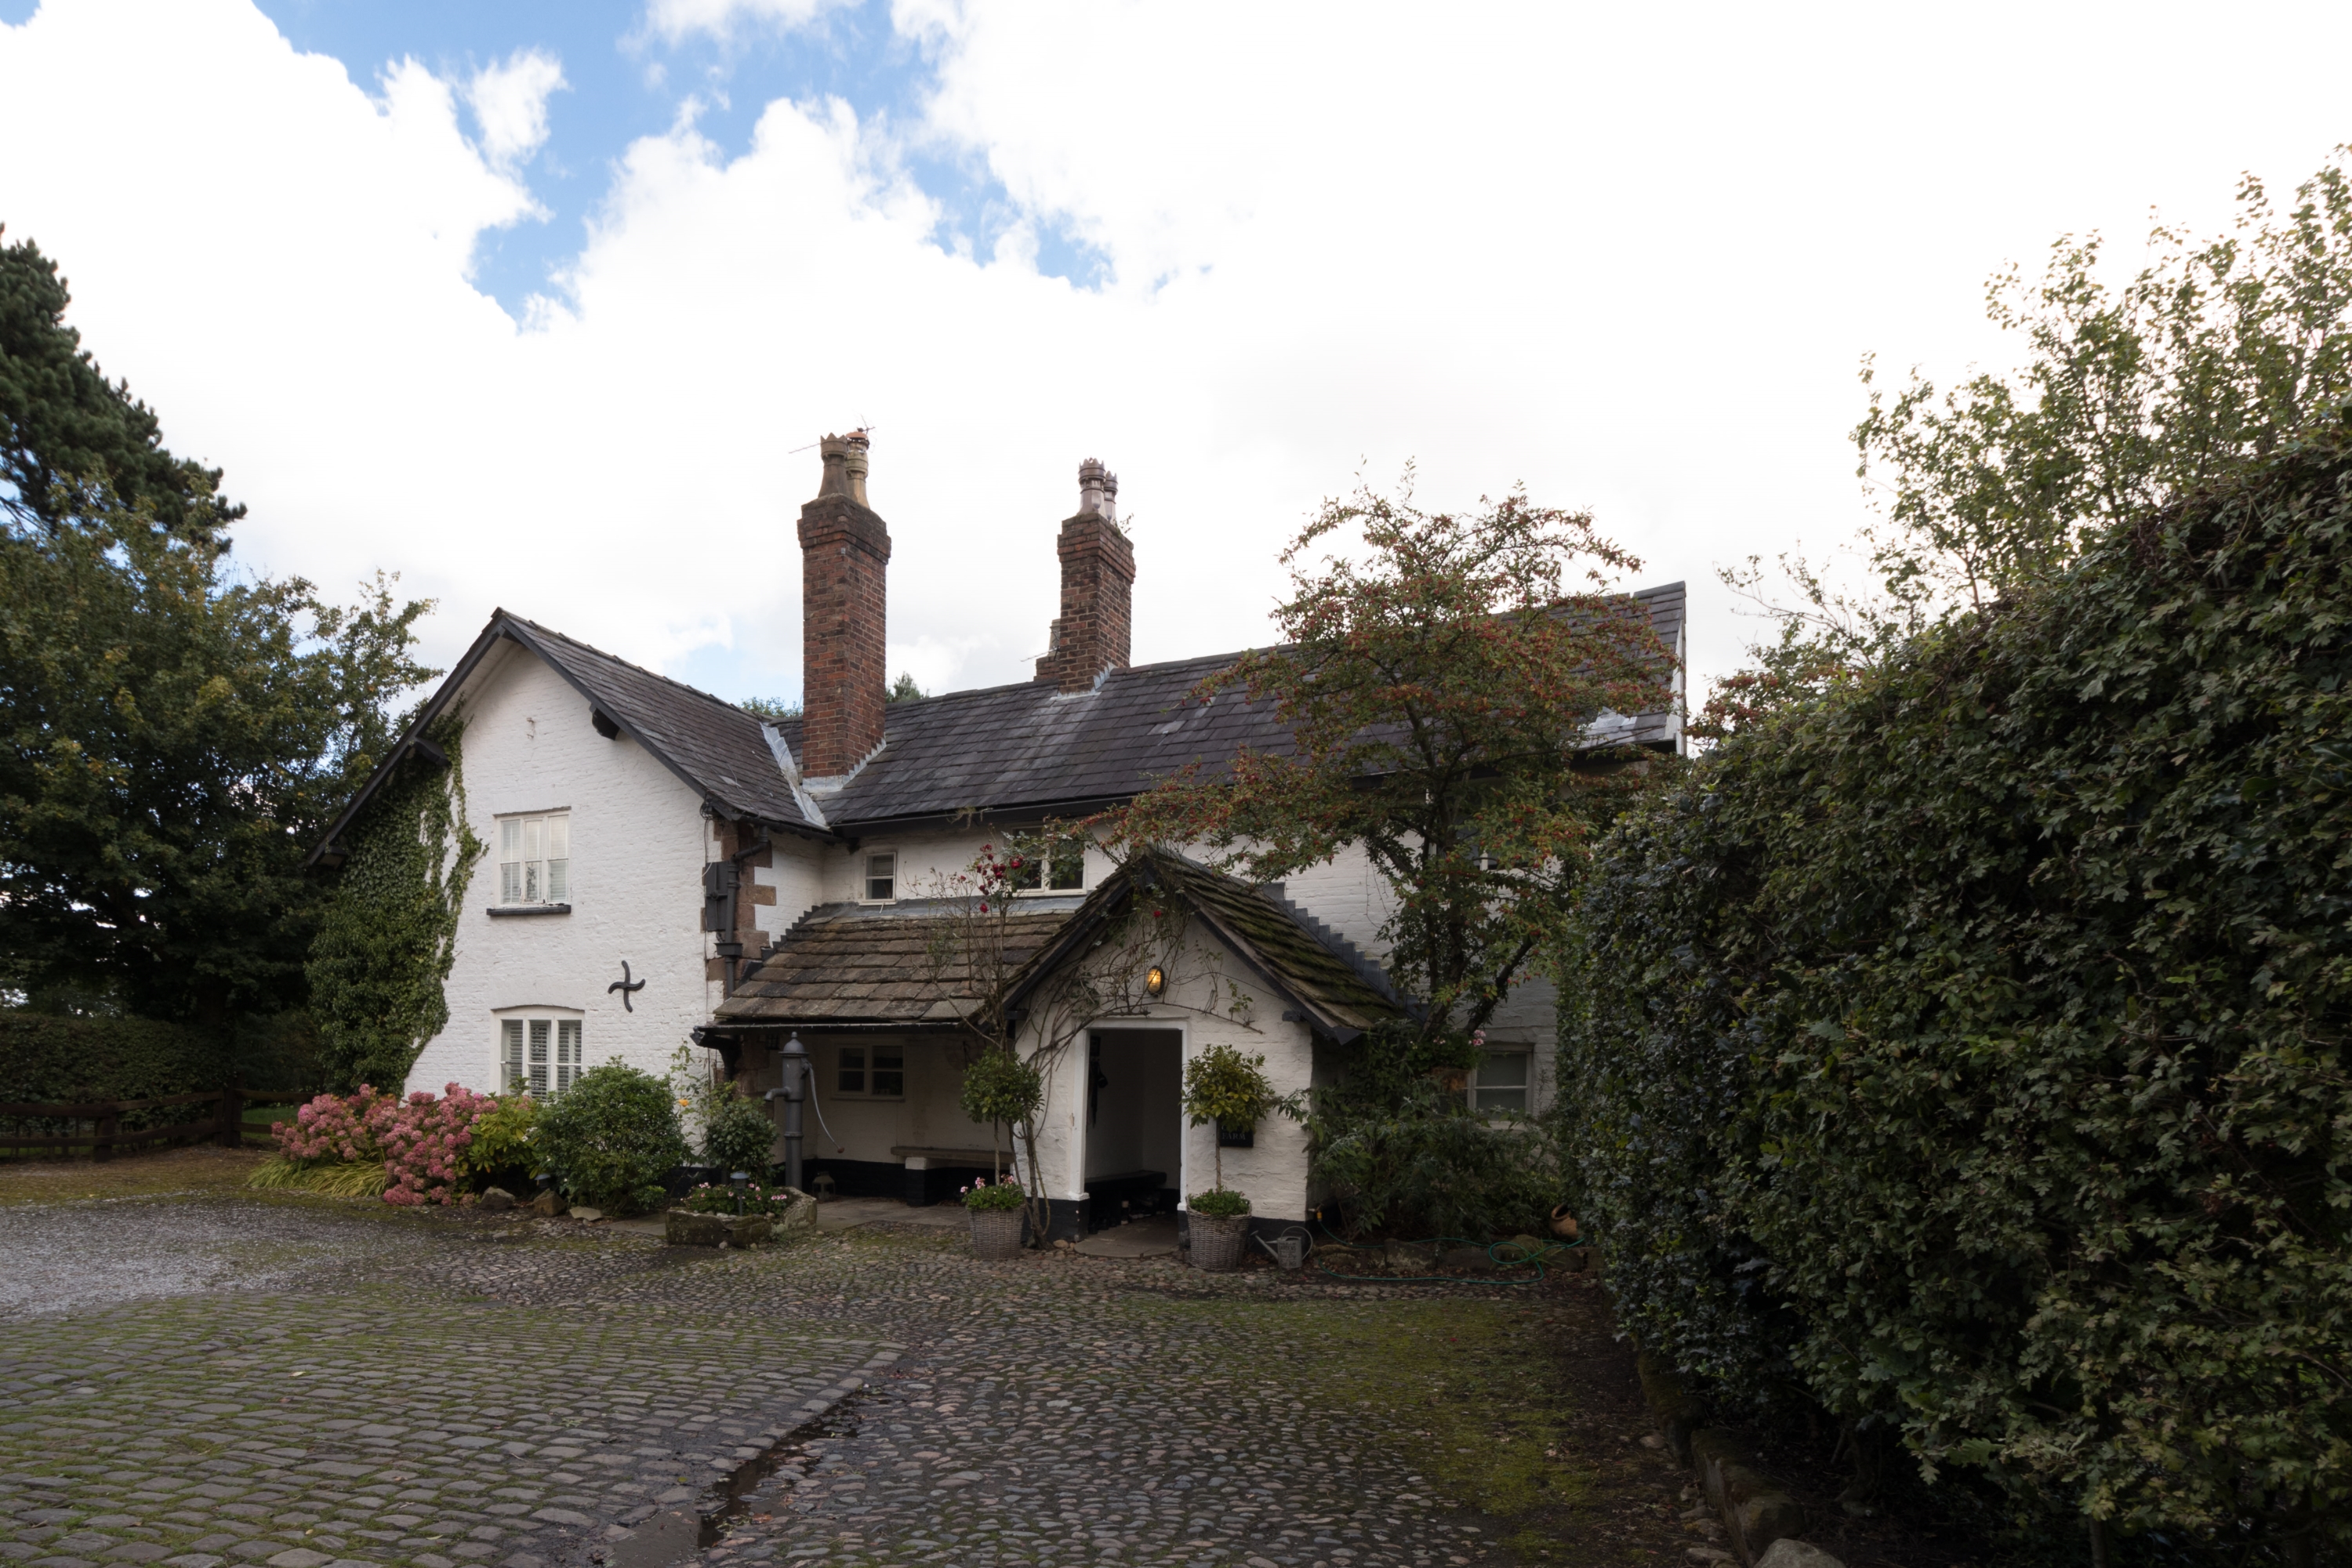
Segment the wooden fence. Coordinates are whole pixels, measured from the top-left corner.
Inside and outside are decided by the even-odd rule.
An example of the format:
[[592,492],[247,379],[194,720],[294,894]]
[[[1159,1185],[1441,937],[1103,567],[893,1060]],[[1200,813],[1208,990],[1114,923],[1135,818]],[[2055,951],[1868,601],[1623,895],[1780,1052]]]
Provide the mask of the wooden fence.
[[[38,1158],[26,1150],[56,1151],[60,1153],[89,1147],[95,1161],[110,1160],[116,1150],[175,1140],[217,1142],[226,1148],[245,1147],[248,1140],[268,1142],[268,1130],[249,1128],[243,1120],[247,1104],[257,1099],[264,1103],[300,1103],[317,1091],[252,1090],[234,1082],[223,1089],[142,1100],[80,1103],[0,1103],[0,1121],[20,1123],[26,1121],[90,1122],[89,1131],[30,1132],[0,1129],[0,1158]],[[120,1125],[126,1113],[210,1103],[219,1108],[212,1117],[173,1121],[126,1132]]]

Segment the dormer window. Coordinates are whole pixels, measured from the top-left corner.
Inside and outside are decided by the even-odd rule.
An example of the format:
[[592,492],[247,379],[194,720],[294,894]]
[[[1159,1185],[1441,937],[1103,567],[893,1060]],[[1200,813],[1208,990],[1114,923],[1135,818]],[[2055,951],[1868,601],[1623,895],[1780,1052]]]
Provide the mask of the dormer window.
[[566,903],[570,900],[568,813],[551,813],[534,816],[500,817],[499,824],[500,904],[508,906]]
[[865,858],[863,900],[868,902],[888,902],[896,900],[897,858],[895,852],[868,853]]

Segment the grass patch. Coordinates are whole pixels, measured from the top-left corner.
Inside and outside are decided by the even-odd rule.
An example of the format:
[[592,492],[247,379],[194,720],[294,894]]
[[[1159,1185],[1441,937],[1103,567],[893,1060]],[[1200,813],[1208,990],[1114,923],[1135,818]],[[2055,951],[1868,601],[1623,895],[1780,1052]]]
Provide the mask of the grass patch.
[[1576,1511],[1594,1497],[1597,1479],[1571,1458],[1564,1390],[1545,1350],[1553,1311],[1545,1306],[1455,1299],[1426,1301],[1219,1303],[1213,1307],[1172,1309],[1248,1329],[1305,1381],[1304,1396],[1346,1413],[1365,1439],[1401,1446],[1419,1473],[1439,1491],[1470,1504],[1507,1527],[1500,1544],[1526,1562],[1559,1556]]
[[242,1190],[251,1171],[266,1158],[258,1152],[205,1145],[140,1152],[127,1152],[102,1163],[87,1158],[0,1163],[0,1205],[64,1202],[99,1198],[139,1197],[171,1193],[228,1193]]
[[252,1168],[245,1184],[262,1190],[302,1190],[335,1196],[360,1197],[380,1196],[392,1184],[389,1171],[382,1162],[357,1162],[319,1165],[292,1161],[281,1155],[270,1155]]

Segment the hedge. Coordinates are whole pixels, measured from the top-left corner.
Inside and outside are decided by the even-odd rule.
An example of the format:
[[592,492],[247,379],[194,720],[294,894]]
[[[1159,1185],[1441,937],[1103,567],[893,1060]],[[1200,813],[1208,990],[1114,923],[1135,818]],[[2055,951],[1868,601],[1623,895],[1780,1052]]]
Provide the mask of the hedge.
[[2025,1509],[2054,1504],[2105,1521],[2115,1536],[2278,1552],[2296,1563],[2352,1544],[2352,437],[2339,425],[2167,512],[2098,538],[2066,575],[1944,628],[1829,697],[1765,718],[1620,825],[1600,848],[1564,973],[1561,1068],[1584,1205],[1609,1248],[1612,1286],[1629,1329],[1690,1373],[1895,1427],[1928,1476],[1963,1465],[2006,1487]]
[[[70,1103],[151,1099],[221,1089],[234,1073],[257,1090],[308,1088],[313,1035],[304,1015],[291,1014],[216,1029],[123,1016],[63,1016],[0,1010],[0,1102]],[[211,1117],[215,1108],[200,1105],[126,1113],[121,1125],[127,1131]],[[26,1122],[16,1130],[30,1131],[58,1129]]]

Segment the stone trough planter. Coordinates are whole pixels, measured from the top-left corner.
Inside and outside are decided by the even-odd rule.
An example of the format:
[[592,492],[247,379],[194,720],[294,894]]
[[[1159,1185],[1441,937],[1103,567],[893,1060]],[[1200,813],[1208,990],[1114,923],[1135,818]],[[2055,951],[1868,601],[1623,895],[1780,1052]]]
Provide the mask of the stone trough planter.
[[817,1202],[806,1194],[783,1189],[792,1195],[785,1212],[780,1215],[703,1214],[675,1207],[665,1212],[665,1240],[667,1245],[743,1247],[792,1239],[798,1236],[815,1233]]
[[669,1245],[713,1247],[748,1247],[767,1243],[772,1238],[773,1222],[770,1216],[703,1214],[673,1208],[665,1213],[665,1241]]

